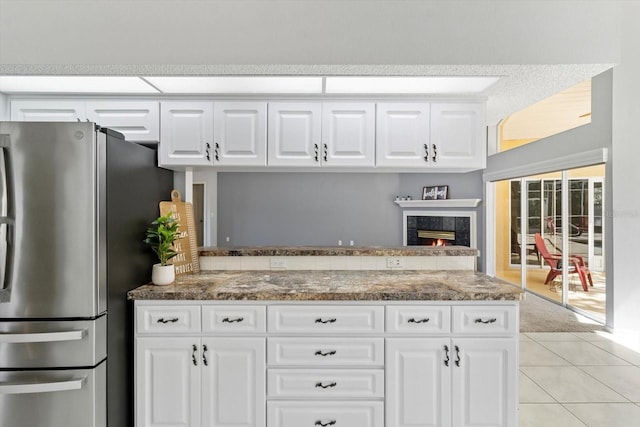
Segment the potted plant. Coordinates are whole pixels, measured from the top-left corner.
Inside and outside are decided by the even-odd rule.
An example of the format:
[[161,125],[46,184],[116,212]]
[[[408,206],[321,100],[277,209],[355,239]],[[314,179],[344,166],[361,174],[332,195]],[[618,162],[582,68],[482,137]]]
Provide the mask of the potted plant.
[[153,265],[152,276],[152,283],[156,285],[167,285],[173,283],[175,279],[175,270],[174,265],[169,263],[169,260],[177,255],[173,245],[179,234],[178,229],[178,224],[170,212],[166,215],[159,217],[151,223],[151,227],[147,228],[145,243],[149,245],[158,257],[160,263]]

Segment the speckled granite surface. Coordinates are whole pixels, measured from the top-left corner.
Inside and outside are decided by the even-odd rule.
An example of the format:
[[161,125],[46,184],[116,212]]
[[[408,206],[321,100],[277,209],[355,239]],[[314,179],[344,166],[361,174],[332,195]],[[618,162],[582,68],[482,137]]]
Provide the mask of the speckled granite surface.
[[200,256],[478,256],[478,250],[462,246],[448,246],[440,247],[424,246],[402,247],[370,247],[332,246],[305,247],[266,246],[262,247],[202,247],[199,251]]
[[138,300],[245,300],[268,301],[391,301],[428,300],[437,301],[520,300],[522,293],[521,289],[481,273],[466,271],[373,271],[369,270],[355,271],[329,271],[229,271],[203,272],[196,274],[179,276],[175,284],[164,286],[145,285],[128,292],[128,298]]

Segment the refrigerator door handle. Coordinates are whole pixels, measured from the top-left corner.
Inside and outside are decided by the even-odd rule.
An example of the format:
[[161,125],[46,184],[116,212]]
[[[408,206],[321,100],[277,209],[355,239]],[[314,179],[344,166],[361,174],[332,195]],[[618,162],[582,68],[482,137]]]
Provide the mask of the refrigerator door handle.
[[36,383],[0,383],[0,394],[14,394],[37,393],[55,392],[64,391],[77,390],[82,388],[86,382],[86,377],[65,381],[40,382]]
[[10,134],[0,134],[0,303],[9,299],[8,291],[11,274],[11,265],[13,257],[12,228],[14,221],[10,216],[14,214],[12,207],[8,204],[12,201],[10,192],[11,188],[10,177],[11,168],[10,161]]
[[0,344],[5,343],[27,343],[46,342],[67,341],[82,340],[87,334],[86,329],[79,330],[58,332],[32,333],[17,334],[11,333],[0,333]]

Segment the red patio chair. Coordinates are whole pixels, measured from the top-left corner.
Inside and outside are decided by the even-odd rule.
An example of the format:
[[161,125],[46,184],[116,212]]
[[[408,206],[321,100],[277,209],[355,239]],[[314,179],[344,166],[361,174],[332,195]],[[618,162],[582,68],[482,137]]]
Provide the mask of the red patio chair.
[[[562,269],[560,262],[562,259],[562,255],[558,253],[550,253],[547,248],[543,238],[539,233],[535,233],[534,237],[536,246],[538,251],[549,266],[550,270],[546,278],[545,283],[546,284],[550,283],[555,277],[562,274]],[[593,283],[590,271],[586,265],[582,256],[574,255],[569,255],[569,259],[570,265],[568,269],[568,274],[577,274],[580,279],[584,291],[588,291],[587,280],[593,288]]]

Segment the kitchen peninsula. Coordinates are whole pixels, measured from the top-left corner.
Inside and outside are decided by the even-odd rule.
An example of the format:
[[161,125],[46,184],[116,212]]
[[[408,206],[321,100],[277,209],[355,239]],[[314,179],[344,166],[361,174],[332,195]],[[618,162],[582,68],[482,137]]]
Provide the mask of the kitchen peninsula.
[[475,271],[476,250],[462,247],[336,248],[204,248],[200,250],[201,273],[179,276],[174,284],[167,286],[144,285],[128,293],[135,302],[136,423],[138,427],[158,424],[263,427],[335,426],[370,427],[421,425],[436,426],[517,426],[518,303],[522,294],[520,289]]

